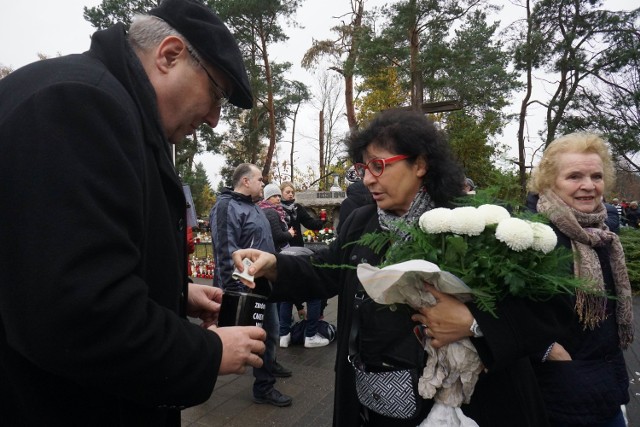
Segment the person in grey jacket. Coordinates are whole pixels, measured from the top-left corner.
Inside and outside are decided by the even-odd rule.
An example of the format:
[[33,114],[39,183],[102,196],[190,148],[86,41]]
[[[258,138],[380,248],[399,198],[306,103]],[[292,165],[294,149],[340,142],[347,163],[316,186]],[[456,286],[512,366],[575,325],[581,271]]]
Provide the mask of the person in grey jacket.
[[[199,404],[209,399],[218,375],[244,372],[247,366],[260,366],[265,334],[260,327],[215,328],[222,293],[213,287],[187,283],[186,200],[171,158],[171,144],[178,144],[200,124],[216,125],[226,100],[243,109],[252,107],[251,91],[239,48],[229,30],[207,6],[192,0],[167,0],[146,15],[136,17],[127,33],[123,23],[93,34],[88,52],[39,61],[14,71],[0,82],[0,197],[7,202],[0,211],[0,251],[3,262],[0,266],[0,424],[8,426],[57,426],[83,423],[104,426],[180,426],[180,409]],[[203,319],[202,327],[189,321],[187,315]]]
[[[269,222],[262,209],[254,203],[262,198],[264,184],[261,172],[255,164],[243,163],[235,168],[232,178],[233,190],[225,189],[218,197],[210,213],[210,220],[215,264],[213,285],[226,291],[248,292],[249,288],[233,276],[234,266],[233,266],[232,253],[239,249],[253,248],[272,253],[276,252]],[[266,403],[281,407],[291,405],[292,397],[281,394],[275,387],[275,376],[290,376],[291,372],[275,362],[276,342],[279,335],[277,304],[269,301],[266,305],[263,326],[267,334],[266,349],[263,356],[264,364],[261,368],[253,368],[254,379],[253,394],[255,403]],[[264,279],[256,281],[257,293],[269,294],[269,284]]]

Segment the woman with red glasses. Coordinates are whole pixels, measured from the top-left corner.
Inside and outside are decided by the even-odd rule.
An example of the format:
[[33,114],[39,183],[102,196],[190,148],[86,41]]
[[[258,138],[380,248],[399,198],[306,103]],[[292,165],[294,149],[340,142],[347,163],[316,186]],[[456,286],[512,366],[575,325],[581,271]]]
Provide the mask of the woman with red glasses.
[[[387,371],[394,368],[419,366],[419,376],[424,365],[415,364],[424,351],[413,332],[417,320],[429,326],[428,332],[433,344],[438,346],[471,337],[486,369],[480,376],[470,403],[462,406],[462,411],[481,427],[548,426],[545,412],[528,357],[530,353],[545,349],[539,336],[554,337],[572,314],[569,306],[559,309],[551,303],[533,303],[528,300],[513,300],[497,306],[498,319],[480,310],[472,303],[464,304],[450,296],[434,291],[438,303],[432,308],[415,311],[401,305],[394,310],[371,301],[363,291],[354,268],[333,268],[337,265],[380,264],[381,254],[356,243],[363,234],[380,230],[394,230],[399,236],[409,237],[400,224],[415,224],[424,212],[435,207],[451,207],[456,198],[463,196],[464,174],[452,155],[448,144],[430,120],[418,112],[391,110],[379,114],[367,128],[351,136],[347,146],[357,172],[376,203],[355,209],[345,221],[337,238],[323,254],[312,259],[270,254],[250,249],[237,251],[233,256],[237,266],[245,256],[255,262],[249,272],[266,277],[273,283],[274,300],[339,297],[337,351],[333,426],[416,426],[427,416],[433,404],[432,400],[418,398],[416,408],[410,415],[396,416],[393,410],[372,410],[371,400],[382,399],[393,389],[391,383],[383,384],[381,394],[365,395],[361,373],[355,371],[354,360],[368,372]],[[412,396],[403,394],[400,399],[411,400]]]

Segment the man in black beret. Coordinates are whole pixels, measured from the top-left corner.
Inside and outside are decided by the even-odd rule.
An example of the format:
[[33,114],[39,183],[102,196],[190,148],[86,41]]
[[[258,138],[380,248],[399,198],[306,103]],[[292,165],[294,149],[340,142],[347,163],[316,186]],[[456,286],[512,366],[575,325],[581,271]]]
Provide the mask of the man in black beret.
[[[246,109],[252,106],[251,91],[238,46],[227,28],[210,9],[195,0],[167,0],[147,15],[135,18],[127,35],[122,23],[93,35],[89,52],[30,63],[0,81],[0,195],[5,202],[0,212],[0,253],[4,262],[0,263],[0,419],[3,425],[51,426],[85,424],[111,426],[180,426],[180,409],[199,404],[209,399],[218,375],[244,372],[247,367],[261,367],[265,332],[259,327],[215,328],[222,291],[187,282],[186,203],[171,157],[171,144],[177,144],[204,122],[215,127],[225,101]],[[202,318],[202,325],[194,325],[186,316]]]

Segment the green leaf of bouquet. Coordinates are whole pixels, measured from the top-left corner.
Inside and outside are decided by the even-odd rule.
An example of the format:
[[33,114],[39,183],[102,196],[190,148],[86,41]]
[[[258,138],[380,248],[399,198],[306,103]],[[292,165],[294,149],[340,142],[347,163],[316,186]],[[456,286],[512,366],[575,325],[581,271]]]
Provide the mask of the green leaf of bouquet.
[[521,277],[515,274],[509,273],[505,275],[505,282],[509,287],[509,293],[515,296],[520,296],[525,286],[525,280]]
[[446,249],[444,253],[444,263],[449,266],[452,265],[461,264],[464,257],[465,257],[468,247],[468,245],[463,236],[455,235],[450,235],[446,237]]

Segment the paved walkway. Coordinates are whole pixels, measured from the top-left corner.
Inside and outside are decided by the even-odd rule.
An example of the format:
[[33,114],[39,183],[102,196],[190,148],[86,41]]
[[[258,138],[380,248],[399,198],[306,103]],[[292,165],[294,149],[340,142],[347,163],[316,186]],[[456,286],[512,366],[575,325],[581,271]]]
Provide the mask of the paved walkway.
[[[292,378],[277,379],[276,388],[280,391],[293,397],[293,403],[290,407],[278,408],[271,405],[261,405],[252,403],[252,392],[253,377],[250,370],[242,376],[233,375],[223,376],[219,378],[211,398],[201,405],[187,409],[182,412],[182,427],[255,427],[260,426],[297,427],[301,426],[330,427],[332,423],[333,391],[335,350],[336,346],[335,342],[325,347],[310,349],[297,345],[284,349],[278,348],[277,357],[280,363],[293,371]],[[626,353],[630,379],[630,393],[631,401],[627,408],[629,427],[640,427],[640,297],[635,297],[634,302],[636,341]],[[336,324],[337,299],[331,299],[325,313],[325,320]]]
[[[277,358],[280,363],[294,372],[290,378],[278,378],[275,387],[283,393],[293,397],[293,405],[281,409],[267,404],[255,404],[252,400],[252,385],[254,380],[251,368],[243,375],[230,375],[219,377],[212,395],[208,401],[198,406],[187,409],[182,412],[182,427],[215,427],[219,426],[236,427],[271,426],[285,427],[301,426],[330,427],[332,422],[334,369],[336,342],[319,348],[308,349],[301,345],[293,345],[287,348],[277,348]],[[337,298],[330,300],[325,312],[325,320],[336,325],[337,311]]]

